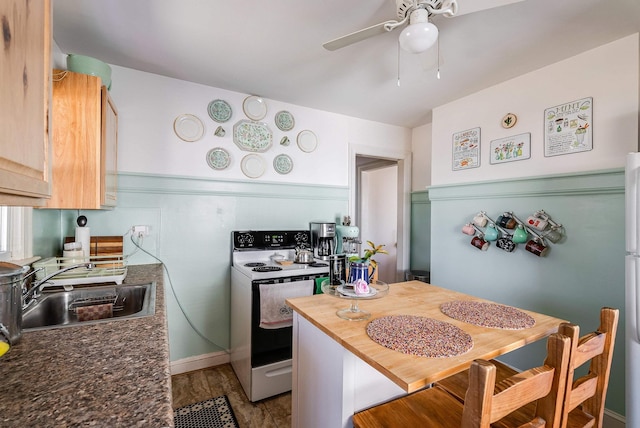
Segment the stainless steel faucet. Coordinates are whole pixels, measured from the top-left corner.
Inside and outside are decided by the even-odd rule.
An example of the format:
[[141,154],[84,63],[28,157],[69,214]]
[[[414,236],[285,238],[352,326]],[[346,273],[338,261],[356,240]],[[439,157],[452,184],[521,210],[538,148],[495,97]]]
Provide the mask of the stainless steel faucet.
[[[94,264],[90,262],[86,263],[81,263],[68,266],[58,270],[46,276],[42,279],[34,284],[32,287],[27,290],[25,289],[22,296],[22,304],[23,310],[27,308],[40,294],[46,285],[47,281],[56,276],[60,274],[70,270],[79,268],[84,267],[89,270],[94,268]],[[31,273],[35,273],[35,271]]]

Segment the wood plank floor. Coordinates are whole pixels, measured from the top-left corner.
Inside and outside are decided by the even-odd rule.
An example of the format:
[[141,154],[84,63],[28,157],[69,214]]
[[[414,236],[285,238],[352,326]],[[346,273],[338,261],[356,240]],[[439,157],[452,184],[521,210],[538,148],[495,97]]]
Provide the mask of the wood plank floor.
[[254,403],[249,402],[230,364],[224,364],[219,366],[172,376],[172,392],[174,409],[222,395],[227,395],[239,424],[240,428],[291,428],[291,393],[286,393]]

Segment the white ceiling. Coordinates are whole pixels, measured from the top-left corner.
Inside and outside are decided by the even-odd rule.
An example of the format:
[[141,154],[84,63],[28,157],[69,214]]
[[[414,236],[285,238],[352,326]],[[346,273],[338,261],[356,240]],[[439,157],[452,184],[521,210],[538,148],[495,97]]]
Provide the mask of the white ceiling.
[[[395,0],[113,0],[104,1],[53,0],[54,39],[63,52],[90,55],[112,64],[308,107],[401,126],[414,127],[430,122],[433,108],[500,82],[545,66],[640,30],[640,0],[529,0],[451,18],[436,17],[432,20],[440,30],[441,80],[436,79],[437,48],[418,55],[400,52],[400,84],[398,88],[398,29],[333,52],[323,49],[322,43],[368,26],[396,18]],[[497,0],[458,0],[461,9]],[[568,80],[572,76],[557,76]]]

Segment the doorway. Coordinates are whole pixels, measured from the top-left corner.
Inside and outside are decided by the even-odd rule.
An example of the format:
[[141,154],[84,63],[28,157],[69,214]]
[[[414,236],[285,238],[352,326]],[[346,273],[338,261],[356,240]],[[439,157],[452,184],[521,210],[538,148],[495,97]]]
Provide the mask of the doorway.
[[377,245],[383,245],[388,254],[374,257],[378,265],[378,279],[387,283],[396,282],[397,249],[398,232],[397,227],[397,204],[393,202],[398,200],[397,188],[398,178],[398,168],[397,161],[366,157],[362,156],[356,156],[356,165],[359,172],[357,177],[359,192],[357,204],[357,221],[360,227],[362,246],[361,252],[370,247],[366,241],[370,241]]
[[357,226],[361,227],[361,255],[368,246],[366,241],[370,240],[376,244],[385,244],[384,249],[390,252],[390,256],[382,255],[375,258],[379,265],[379,279],[385,282],[403,281],[405,271],[409,270],[410,204],[411,174],[411,153],[396,152],[374,147],[351,145],[350,150],[350,194],[349,211]]

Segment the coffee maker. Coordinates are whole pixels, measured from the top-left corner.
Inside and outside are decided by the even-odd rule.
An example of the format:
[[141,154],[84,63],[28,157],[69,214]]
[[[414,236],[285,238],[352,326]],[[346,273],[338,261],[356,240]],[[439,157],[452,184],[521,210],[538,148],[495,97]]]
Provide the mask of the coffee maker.
[[359,228],[356,226],[351,226],[341,225],[336,227],[336,234],[337,240],[336,253],[341,254],[345,254],[348,258],[359,255],[359,249],[361,242],[359,239]]
[[335,241],[336,225],[335,223],[315,222],[310,222],[310,228],[312,245],[314,253],[314,258],[322,260],[329,260],[331,255],[335,254]]
[[359,238],[359,227],[351,225],[351,220],[349,216],[345,216],[341,225],[336,226],[336,236],[337,240],[336,249],[336,254],[345,254],[347,258],[359,256],[360,246],[361,242]]

